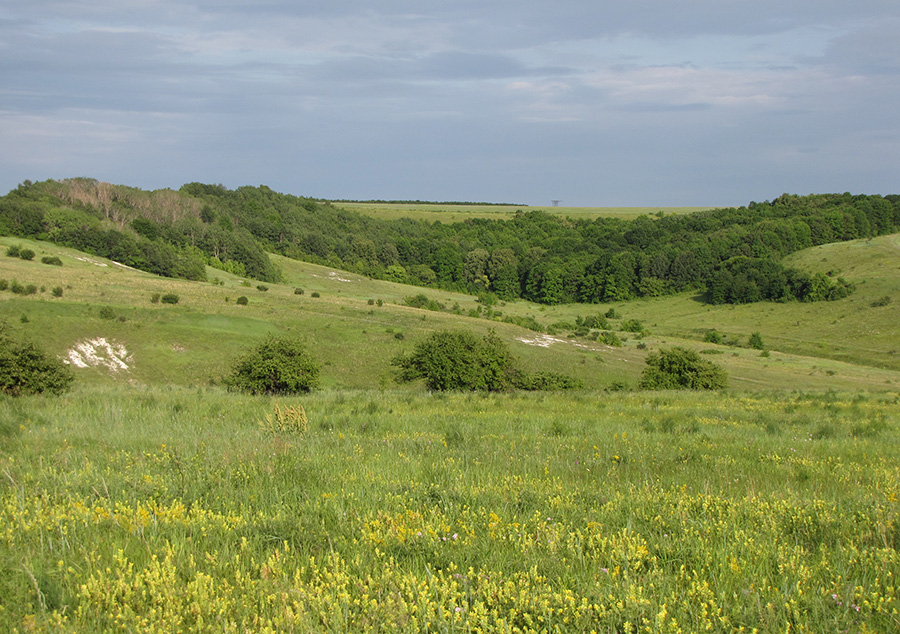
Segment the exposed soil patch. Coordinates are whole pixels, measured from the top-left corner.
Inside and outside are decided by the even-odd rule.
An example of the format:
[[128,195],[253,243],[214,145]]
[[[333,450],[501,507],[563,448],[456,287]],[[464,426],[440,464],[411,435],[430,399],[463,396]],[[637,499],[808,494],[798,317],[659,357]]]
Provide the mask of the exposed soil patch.
[[104,367],[112,372],[127,371],[132,360],[124,345],[109,341],[102,337],[80,342],[68,351],[64,362],[79,368]]

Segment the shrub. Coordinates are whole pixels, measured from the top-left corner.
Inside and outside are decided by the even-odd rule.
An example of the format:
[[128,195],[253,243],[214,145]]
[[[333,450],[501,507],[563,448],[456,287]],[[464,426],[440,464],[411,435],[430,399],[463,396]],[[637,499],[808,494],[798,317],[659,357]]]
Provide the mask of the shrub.
[[883,307],[889,305],[893,299],[889,296],[884,296],[871,302],[871,307]]
[[115,312],[110,306],[105,306],[100,309],[99,314],[100,318],[112,320],[116,318]]
[[753,349],[759,350],[763,350],[765,347],[763,340],[759,332],[755,332],[750,335],[749,340],[749,347]]
[[23,294],[28,295],[32,295],[37,293],[38,289],[37,285],[33,284],[27,284],[24,288],[24,290]]
[[162,303],[175,305],[179,302],[180,298],[177,294],[171,293],[167,293],[162,295],[160,299]]
[[392,360],[392,364],[400,368],[398,379],[405,382],[423,378],[428,389],[436,391],[449,390],[471,390],[500,391],[513,388],[514,362],[506,346],[493,332],[479,340],[474,334],[464,331],[442,331],[431,334],[428,339],[418,344],[411,355],[399,356]]
[[237,298],[236,303],[239,305],[247,305],[248,303],[248,298],[245,296],[241,296]]
[[621,330],[638,334],[642,334],[646,332],[643,324],[640,320],[634,319],[630,319],[623,322],[621,326]]
[[70,370],[61,362],[49,356],[32,343],[20,343],[12,341],[7,334],[5,325],[0,323],[0,392],[13,396],[42,393],[61,394],[68,389],[73,379]]
[[7,248],[6,255],[9,257],[19,257],[21,247],[17,245],[12,245]]
[[4,279],[0,279],[0,291],[4,291],[8,289],[9,288],[9,284],[8,280]]
[[705,332],[704,337],[704,342],[719,344],[723,343],[723,338],[722,334],[715,329],[710,329]]
[[57,266],[63,266],[63,262],[59,257],[55,256],[44,256],[40,259],[42,263],[45,264]]
[[269,290],[269,287],[261,284],[256,286],[257,290],[262,291],[260,292],[265,292]]
[[616,308],[611,307],[604,315],[606,318],[611,319],[617,319],[621,318],[620,313],[619,315],[615,309]]
[[63,293],[63,288],[60,286],[56,286],[51,290],[51,294],[55,297],[62,297]]
[[605,344],[612,347],[622,347],[622,342],[616,333],[612,331],[605,331],[600,335],[599,340]]
[[303,288],[300,288],[298,287],[294,289],[294,294],[297,295],[303,295],[304,293],[305,292]]
[[10,289],[12,293],[17,294],[25,294],[25,287],[20,283],[16,280],[13,280],[10,285]]
[[231,375],[226,381],[229,387],[254,394],[292,394],[310,391],[318,386],[319,367],[298,340],[285,337],[270,336],[252,351],[235,362]]
[[721,389],[727,387],[727,374],[720,367],[705,359],[695,352],[679,347],[673,347],[649,355],[646,361],[647,366],[641,375],[640,386],[646,389]]
[[583,386],[579,380],[559,374],[548,372],[528,375],[517,369],[517,363],[506,345],[492,332],[480,339],[467,331],[442,331],[433,333],[429,338],[418,344],[411,355],[396,357],[391,364],[401,368],[397,379],[404,382],[423,378],[428,389],[438,391],[449,390],[500,391],[512,389],[541,390],[574,389]]
[[320,297],[320,293],[318,291],[314,291],[311,293],[311,297],[314,298],[318,298]]
[[155,304],[159,303],[161,295],[160,293],[152,293],[150,301]]
[[23,260],[29,261],[34,259],[36,253],[32,250],[26,248],[19,251],[19,257]]

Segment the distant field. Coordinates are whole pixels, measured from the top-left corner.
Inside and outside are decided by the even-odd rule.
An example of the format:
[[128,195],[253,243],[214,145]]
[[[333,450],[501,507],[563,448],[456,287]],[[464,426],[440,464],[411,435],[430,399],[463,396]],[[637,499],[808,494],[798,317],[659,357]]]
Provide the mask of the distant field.
[[683,214],[712,209],[712,207],[559,207],[488,205],[414,204],[335,202],[335,206],[383,219],[395,219],[404,217],[449,223],[475,218],[490,219],[505,219],[513,216],[520,211],[541,211],[560,216],[583,219],[590,219],[602,217],[611,217],[631,219],[640,215],[665,214]]

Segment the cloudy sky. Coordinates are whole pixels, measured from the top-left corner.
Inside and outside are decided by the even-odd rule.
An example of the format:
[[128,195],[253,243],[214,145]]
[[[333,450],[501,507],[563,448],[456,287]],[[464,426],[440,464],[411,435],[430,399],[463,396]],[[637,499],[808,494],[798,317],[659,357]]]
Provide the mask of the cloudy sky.
[[0,8],[0,194],[24,181],[86,176],[153,190],[195,181],[236,186],[265,184],[278,191],[323,198],[465,200],[594,206],[738,205],[791,192],[900,193],[900,4],[895,0],[337,0],[5,0]]

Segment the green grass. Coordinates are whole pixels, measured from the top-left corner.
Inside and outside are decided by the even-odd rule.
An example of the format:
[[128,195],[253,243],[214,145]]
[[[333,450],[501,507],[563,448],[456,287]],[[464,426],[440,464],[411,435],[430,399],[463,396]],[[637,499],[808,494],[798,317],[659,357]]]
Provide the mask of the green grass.
[[94,387],[60,398],[0,399],[0,627],[5,631],[212,631],[497,631],[715,631],[888,631],[895,630],[899,605],[893,580],[900,572],[898,394],[598,394],[438,395],[397,391],[325,391],[279,403],[305,406],[310,428],[304,435],[265,433],[258,422],[273,410],[274,400],[229,394],[216,389]]
[[467,219],[506,219],[514,217],[517,212],[539,211],[574,219],[592,220],[596,218],[607,217],[631,219],[641,215],[655,215],[661,212],[666,215],[692,213],[710,209],[714,207],[589,207],[490,205],[459,205],[432,203],[389,203],[343,202],[334,204],[339,207],[381,219],[390,220],[408,218],[446,223],[461,222]]
[[[522,342],[535,340],[535,332],[492,319],[468,317],[469,312],[482,307],[473,296],[379,281],[328,268],[272,256],[284,272],[285,282],[260,293],[254,283],[211,268],[207,284],[162,278],[45,243],[0,237],[0,248],[17,243],[37,251],[34,262],[0,256],[0,278],[34,284],[45,290],[29,297],[0,291],[0,314],[17,336],[37,341],[50,352],[61,357],[79,341],[101,337],[123,343],[133,357],[128,373],[76,368],[77,382],[122,385],[211,385],[228,373],[232,361],[269,333],[292,333],[306,340],[323,366],[322,377],[324,387],[354,389],[393,387],[391,359],[437,329],[465,328],[484,335],[492,328],[510,346],[527,371],[552,370],[582,378],[587,389],[601,389],[614,384],[636,386],[646,355],[661,346],[680,345],[722,353],[711,357],[731,375],[731,389],[893,390],[900,382],[900,345],[895,324],[900,316],[900,282],[891,272],[899,266],[896,235],[865,242],[832,245],[796,255],[798,264],[813,270],[844,268],[841,274],[857,284],[857,291],[848,298],[833,303],[763,303],[741,306],[708,306],[690,294],[615,305],[623,319],[611,322],[615,329],[632,317],[643,321],[651,333],[643,338],[624,332],[625,346],[615,349],[562,331],[547,348]],[[541,306],[522,301],[497,304],[491,309],[504,315],[530,316],[545,326],[608,310],[608,305]],[[403,306],[405,297],[421,293],[447,306],[441,313]],[[715,346],[701,342],[708,328],[717,328],[733,346]],[[745,347],[752,332],[760,332],[771,356]],[[175,293],[181,298],[177,306],[150,302],[153,294]],[[63,267],[40,264],[43,255],[60,256]],[[885,306],[871,306],[884,295],[898,298]],[[62,286],[63,297],[52,297],[51,288]],[[247,307],[235,304],[241,294],[249,298]],[[114,319],[100,317],[103,308],[111,309]],[[448,312],[457,306],[461,315]]]

